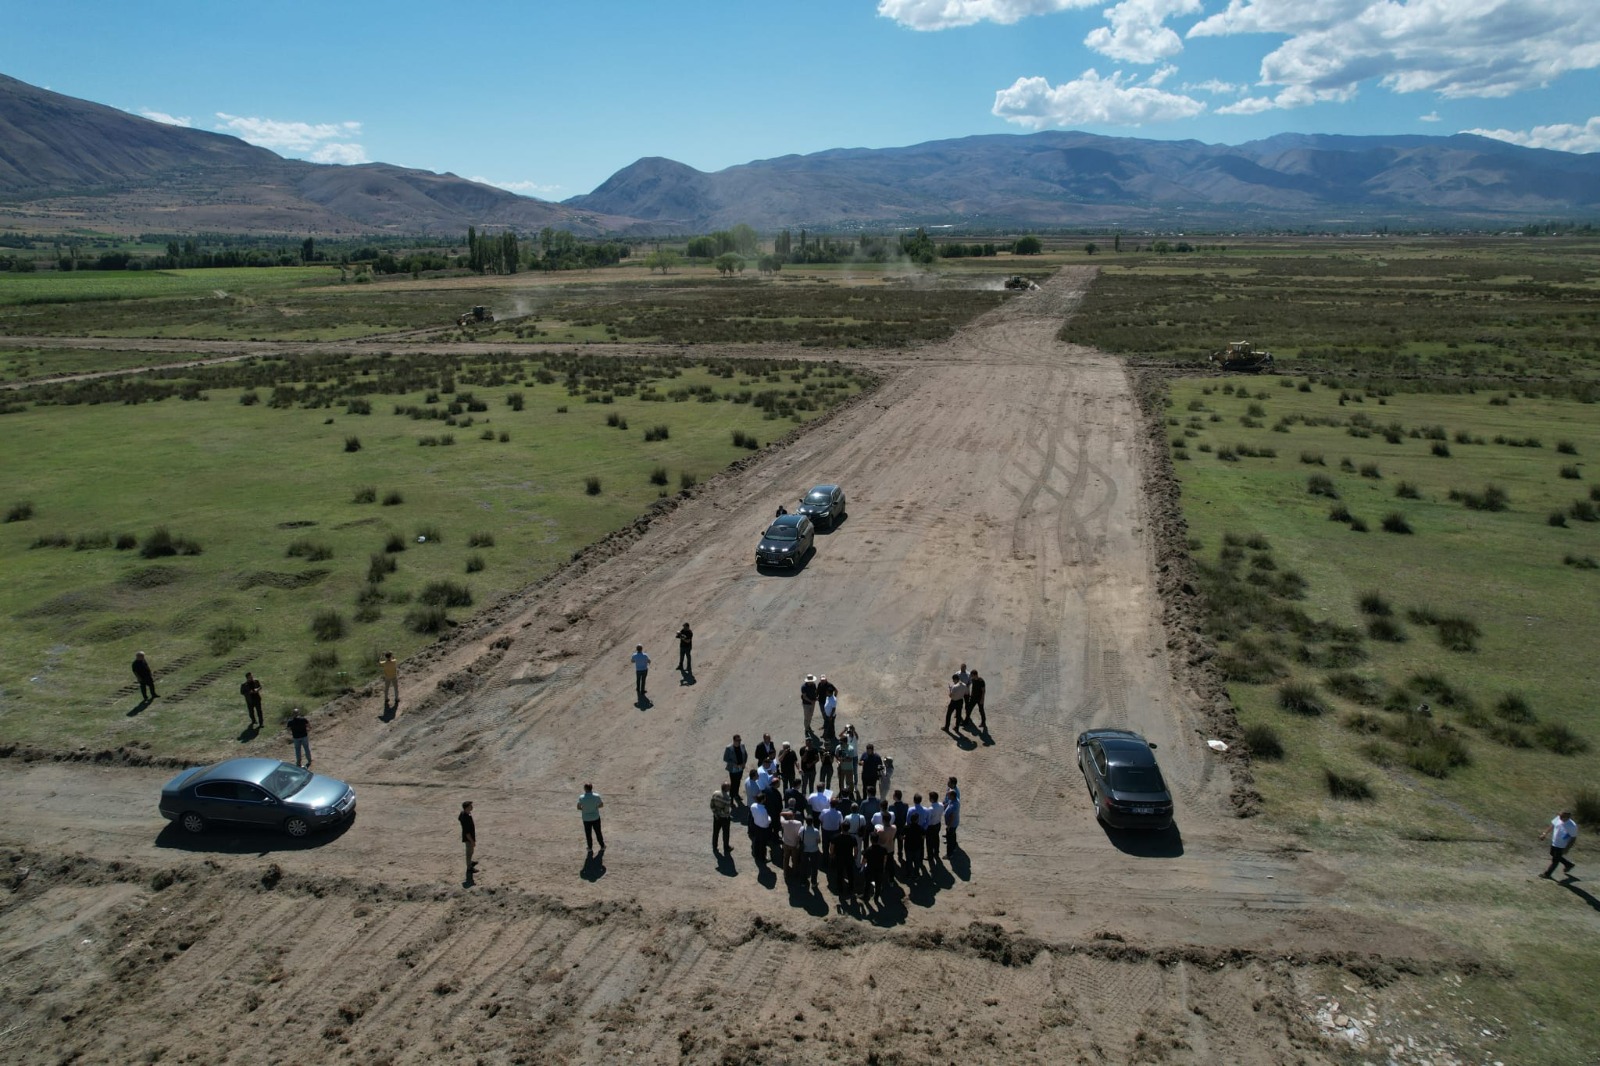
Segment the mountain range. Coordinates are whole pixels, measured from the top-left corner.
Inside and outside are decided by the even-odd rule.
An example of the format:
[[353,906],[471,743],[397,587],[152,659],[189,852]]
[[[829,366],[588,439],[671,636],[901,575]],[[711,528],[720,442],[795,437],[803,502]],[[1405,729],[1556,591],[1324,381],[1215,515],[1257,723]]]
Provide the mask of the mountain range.
[[745,223],[765,232],[784,227],[841,230],[927,225],[998,229],[1074,227],[1220,227],[1422,225],[1494,226],[1549,219],[1592,219],[1600,210],[1600,156],[1532,149],[1469,134],[1442,137],[1285,134],[1236,146],[1100,136],[1070,131],[975,136],[903,147],[841,149],[756,161],[707,174],[663,157],[644,158],[621,170],[592,192],[554,204],[454,176],[384,164],[336,165],[287,159],[228,135],[151,121],[111,107],[58,94],[0,75],[0,225],[35,233],[75,227],[123,232],[258,232],[278,234],[459,234],[469,226],[530,232],[552,225],[583,235],[694,234]]

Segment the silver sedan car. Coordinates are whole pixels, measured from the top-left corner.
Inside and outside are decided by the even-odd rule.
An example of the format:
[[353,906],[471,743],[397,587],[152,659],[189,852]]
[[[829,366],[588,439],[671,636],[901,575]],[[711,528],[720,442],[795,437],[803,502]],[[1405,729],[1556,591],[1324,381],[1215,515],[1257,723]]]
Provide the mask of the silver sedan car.
[[312,830],[345,821],[356,814],[356,792],[344,782],[278,760],[263,758],[234,758],[209,767],[186,768],[163,787],[159,807],[162,816],[197,834],[213,823],[234,823],[276,828],[297,839],[307,836]]

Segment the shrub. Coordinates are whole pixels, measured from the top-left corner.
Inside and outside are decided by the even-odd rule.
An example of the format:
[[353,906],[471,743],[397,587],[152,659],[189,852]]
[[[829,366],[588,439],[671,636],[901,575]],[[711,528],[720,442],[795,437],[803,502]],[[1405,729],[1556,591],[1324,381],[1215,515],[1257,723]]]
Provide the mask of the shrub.
[[1356,467],[1353,461],[1347,457],[1341,459],[1340,464],[1340,468],[1342,472],[1352,473],[1356,471]]
[[1463,741],[1455,734],[1434,731],[1405,748],[1405,762],[1411,768],[1426,775],[1443,779],[1453,769],[1471,764],[1470,752]]
[[1382,718],[1365,711],[1361,711],[1347,716],[1343,723],[1347,729],[1358,734],[1373,735],[1384,732],[1386,723]]
[[346,436],[344,443],[344,451],[348,453],[357,452],[361,450],[361,443],[358,436]]
[[369,504],[376,501],[376,489],[372,486],[363,486],[354,491],[352,502],[358,504]]
[[465,566],[465,572],[469,574],[481,571],[485,568],[485,562],[482,556],[477,554],[473,554],[467,558]]
[[1350,672],[1336,672],[1326,676],[1323,681],[1324,687],[1333,694],[1364,706],[1380,706],[1383,702],[1386,688],[1381,681]]
[[34,517],[35,511],[35,505],[30,501],[20,501],[11,505],[4,517],[4,522],[9,523],[25,521]]
[[653,441],[668,440],[670,435],[669,427],[665,425],[656,425],[645,430],[644,436],[644,440],[648,442]]
[[112,543],[111,534],[103,532],[79,534],[75,540],[73,546],[75,551],[98,550],[110,548]]
[[367,605],[381,603],[385,596],[378,584],[366,584],[357,595],[355,602],[359,605]]
[[466,586],[450,581],[436,581],[428,583],[417,597],[418,602],[428,606],[455,607],[470,606],[473,601],[470,590]]
[[480,435],[480,439],[486,441],[493,441],[495,438],[494,430],[486,428]]
[[202,553],[199,544],[185,537],[172,535],[165,526],[160,526],[144,539],[140,552],[141,557],[148,559],[178,555],[194,556]]
[[1460,652],[1476,652],[1481,631],[1475,622],[1463,616],[1446,616],[1439,619],[1437,623],[1437,634],[1440,644],[1448,650]]
[[1369,527],[1365,520],[1358,517],[1350,519],[1349,526],[1352,532],[1365,533],[1369,531]]
[[1413,530],[1403,515],[1398,512],[1391,512],[1382,518],[1381,527],[1386,532],[1401,534],[1412,534]]
[[1590,746],[1588,741],[1561,723],[1547,723],[1538,727],[1534,734],[1540,745],[1555,754],[1566,756],[1580,754],[1588,751]]
[[498,441],[501,443],[506,443],[510,441],[510,435],[508,431],[502,430],[498,435]]
[[1216,457],[1219,461],[1238,462],[1238,454],[1230,447],[1225,446],[1217,450]]
[[415,535],[419,543],[442,543],[443,537],[437,526],[430,524],[426,524],[417,527]]
[[1415,624],[1422,625],[1433,625],[1438,622],[1439,616],[1435,610],[1426,604],[1407,609],[1406,615],[1408,620]]
[[1322,466],[1325,466],[1325,460],[1323,454],[1318,452],[1302,451],[1299,460],[1302,464]]
[[1329,520],[1347,523],[1352,522],[1352,516],[1346,504],[1338,503],[1331,508],[1328,516]]
[[680,473],[679,483],[682,491],[687,491],[695,487],[697,483],[697,479],[696,475],[688,471],[684,471]]
[[1498,700],[1494,707],[1495,714],[1505,721],[1516,724],[1532,724],[1537,720],[1525,697],[1518,693],[1507,693]]
[[366,416],[371,414],[371,405],[370,400],[363,398],[353,398],[346,401],[346,413],[350,415],[362,415]]
[[1270,543],[1266,537],[1259,533],[1251,534],[1245,541],[1245,546],[1256,551],[1271,551]]
[[602,487],[600,478],[593,476],[585,477],[585,490],[587,494],[593,496],[601,494]]
[[606,421],[607,426],[615,428],[623,428],[623,421],[619,413],[614,411],[608,414]]
[[241,405],[248,406],[259,405],[260,399],[259,393],[253,389],[243,392],[240,396],[238,401]]
[[1243,736],[1247,749],[1253,757],[1269,760],[1281,760],[1284,755],[1284,748],[1278,733],[1268,724],[1257,724],[1245,728]]
[[1316,693],[1314,686],[1300,682],[1287,682],[1279,686],[1277,693],[1277,702],[1281,709],[1294,713],[1307,716],[1319,716],[1328,712],[1328,707]]
[[1559,471],[1560,477],[1564,479],[1577,480],[1581,479],[1582,475],[1580,468],[1575,465],[1563,465]]
[[413,632],[425,635],[435,635],[445,630],[449,624],[446,611],[443,607],[434,606],[416,608],[408,612],[405,619],[406,626]]
[[286,557],[293,558],[302,558],[308,562],[324,561],[333,557],[333,549],[327,545],[304,538],[291,542],[286,551]]
[[1580,556],[1569,554],[1563,558],[1563,564],[1582,570],[1591,570],[1600,569],[1600,560],[1596,560],[1593,556]]
[[1556,451],[1561,454],[1572,455],[1577,455],[1578,451],[1574,443],[1569,440],[1558,440],[1556,447]]
[[345,673],[339,670],[339,657],[336,650],[326,649],[312,653],[296,676],[296,687],[308,695],[319,698],[329,695],[346,687]]
[[1353,775],[1346,775],[1327,769],[1325,773],[1325,782],[1329,795],[1335,799],[1363,801],[1372,799],[1375,793],[1366,778]]
[[404,538],[399,534],[395,532],[391,532],[387,536],[384,547],[384,551],[391,554],[401,552],[407,550],[407,544]]
[[1314,496],[1323,496],[1330,499],[1339,499],[1339,495],[1331,478],[1326,475],[1317,474],[1308,478],[1307,485],[1307,492]]
[[1600,791],[1587,787],[1579,790],[1574,797],[1571,809],[1574,817],[1580,825],[1594,825],[1600,822]]
[[382,506],[395,506],[403,503],[403,497],[400,492],[392,490],[385,494],[382,500]]
[[1395,494],[1397,498],[1406,499],[1421,499],[1420,491],[1416,485],[1407,481],[1402,481],[1397,485]]
[[1229,649],[1219,654],[1216,661],[1219,669],[1227,680],[1243,683],[1260,684],[1280,679],[1288,675],[1287,666],[1277,657],[1247,638],[1242,638]]
[[1402,643],[1408,639],[1408,635],[1400,624],[1391,618],[1383,617],[1371,619],[1366,628],[1367,633],[1372,639],[1392,643]]
[[732,444],[736,447],[746,447],[749,439],[748,435],[745,431],[738,429],[733,429],[731,433]]
[[244,642],[249,636],[243,625],[233,622],[228,622],[213,628],[206,635],[207,650],[211,656],[222,657]]
[[469,534],[468,541],[468,546],[473,548],[490,547],[494,546],[495,540],[493,534],[487,531],[480,531]]
[[1600,519],[1600,513],[1593,502],[1585,500],[1578,500],[1573,502],[1569,509],[1568,514],[1574,519],[1585,522],[1594,522]]
[[555,408],[555,413],[564,414],[568,412],[568,408],[566,405],[562,405]]
[[340,613],[331,609],[326,609],[315,614],[310,624],[310,631],[317,642],[332,642],[340,639],[345,635],[346,629],[345,621]]
[[1452,685],[1437,673],[1413,675],[1408,682],[1408,687],[1443,706],[1465,710],[1471,708],[1475,705],[1470,695]]
[[657,466],[652,471],[649,478],[650,483],[659,486],[665,486],[668,482],[668,470],[663,466]]
[[1551,512],[1547,517],[1547,524],[1553,527],[1558,527],[1563,528],[1567,526],[1567,517],[1564,512],[1557,510]]
[[358,606],[353,615],[354,622],[368,624],[377,621],[381,618],[381,611],[378,605],[374,603],[366,603]]
[[506,396],[506,401],[509,407],[514,411],[523,411],[525,403],[524,394],[519,391],[517,392],[509,392]]
[[1451,451],[1447,443],[1441,442],[1434,442],[1431,447],[1431,454],[1437,457],[1447,458],[1451,457]]
[[1499,512],[1507,510],[1509,506],[1509,496],[1503,488],[1493,485],[1487,485],[1482,493],[1476,493],[1452,490],[1451,499],[1461,501],[1468,509],[1491,512]]
[[388,574],[397,571],[397,562],[391,555],[383,553],[373,553],[369,558],[369,569],[367,575],[367,583],[376,584],[383,582]]
[[1376,463],[1366,463],[1361,466],[1360,471],[1360,475],[1365,478],[1374,479],[1382,479],[1381,471]]
[[1359,598],[1358,605],[1362,613],[1373,616],[1384,617],[1392,615],[1393,611],[1392,606],[1380,592],[1374,591],[1364,592]]
[[114,545],[115,549],[121,551],[134,549],[138,544],[137,537],[129,533],[123,533],[118,535],[115,539]]

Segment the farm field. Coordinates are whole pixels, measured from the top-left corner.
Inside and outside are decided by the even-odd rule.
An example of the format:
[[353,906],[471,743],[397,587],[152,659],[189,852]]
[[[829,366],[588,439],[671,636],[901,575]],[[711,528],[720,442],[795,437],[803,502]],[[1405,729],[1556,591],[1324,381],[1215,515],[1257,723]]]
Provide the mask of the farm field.
[[[854,394],[867,380],[837,365],[759,362],[699,364],[680,358],[586,360],[531,356],[480,361],[414,356],[272,360],[193,370],[179,377],[102,379],[25,394],[48,403],[7,417],[8,487],[26,486],[26,519],[0,525],[0,562],[10,577],[0,598],[0,659],[14,666],[0,682],[10,697],[0,727],[7,740],[56,750],[88,743],[131,744],[159,752],[211,752],[237,741],[236,688],[246,668],[264,679],[271,716],[368,680],[382,650],[406,655],[470,612],[549,573],[582,547],[699,480]],[[132,651],[145,650],[169,681],[158,724],[127,699]],[[198,545],[199,553],[145,557],[157,528]],[[424,617],[448,597],[450,621]]]

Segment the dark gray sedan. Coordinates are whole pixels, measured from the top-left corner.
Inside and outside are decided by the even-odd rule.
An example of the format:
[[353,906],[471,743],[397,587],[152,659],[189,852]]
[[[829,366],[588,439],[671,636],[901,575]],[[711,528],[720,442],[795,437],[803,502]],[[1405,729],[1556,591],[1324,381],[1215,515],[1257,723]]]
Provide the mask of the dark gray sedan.
[[1096,808],[1097,817],[1106,825],[1117,828],[1167,829],[1173,824],[1173,802],[1155,758],[1154,745],[1137,733],[1118,729],[1099,729],[1083,732],[1077,739],[1077,758]]
[[766,530],[756,549],[756,566],[779,566],[793,568],[798,566],[812,547],[814,539],[813,525],[806,516],[798,514],[786,514],[776,518]]
[[161,790],[160,814],[192,833],[202,832],[210,823],[237,823],[277,828],[295,838],[303,838],[313,830],[353,818],[356,808],[356,794],[348,784],[272,758],[236,758],[208,767],[189,768],[176,776]]

